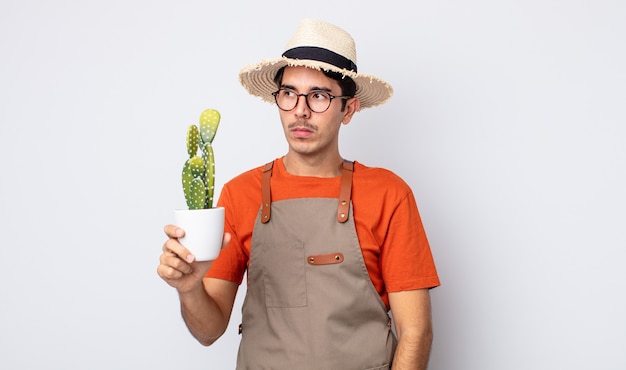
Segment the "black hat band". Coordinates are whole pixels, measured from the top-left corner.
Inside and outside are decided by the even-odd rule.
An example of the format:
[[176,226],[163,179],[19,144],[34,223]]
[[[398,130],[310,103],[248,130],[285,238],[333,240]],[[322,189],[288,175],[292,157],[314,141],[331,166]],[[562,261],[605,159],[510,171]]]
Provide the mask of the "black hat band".
[[282,56],[290,59],[309,60],[314,60],[327,63],[335,66],[339,68],[357,72],[357,67],[355,63],[349,59],[341,55],[327,49],[318,47],[297,47],[285,51]]

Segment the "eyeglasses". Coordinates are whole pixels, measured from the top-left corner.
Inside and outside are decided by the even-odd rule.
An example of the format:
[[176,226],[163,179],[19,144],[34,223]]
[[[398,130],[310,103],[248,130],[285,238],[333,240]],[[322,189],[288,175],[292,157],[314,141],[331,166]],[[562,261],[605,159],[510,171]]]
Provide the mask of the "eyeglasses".
[[329,109],[332,100],[336,98],[341,99],[349,99],[352,97],[346,96],[334,96],[324,91],[313,91],[306,94],[299,94],[293,90],[285,88],[282,88],[271,94],[274,96],[277,106],[284,111],[292,111],[297,105],[301,96],[305,97],[306,104],[311,111],[317,113],[322,113]]

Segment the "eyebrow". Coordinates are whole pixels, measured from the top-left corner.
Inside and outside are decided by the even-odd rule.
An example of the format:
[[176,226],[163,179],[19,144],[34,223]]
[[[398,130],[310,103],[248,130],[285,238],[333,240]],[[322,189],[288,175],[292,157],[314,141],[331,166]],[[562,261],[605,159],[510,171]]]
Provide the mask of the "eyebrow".
[[[318,91],[329,92],[330,94],[331,90],[332,89],[325,87],[320,87],[314,86],[310,88],[309,92]],[[299,91],[294,87],[296,86],[285,84],[281,84],[281,88],[292,89],[290,90]]]

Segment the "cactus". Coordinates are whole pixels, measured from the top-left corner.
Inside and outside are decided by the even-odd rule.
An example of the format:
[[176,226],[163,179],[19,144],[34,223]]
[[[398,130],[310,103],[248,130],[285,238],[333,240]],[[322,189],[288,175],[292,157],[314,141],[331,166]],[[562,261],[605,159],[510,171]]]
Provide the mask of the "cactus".
[[[199,128],[195,125],[188,126],[186,139],[188,158],[184,165],[182,173],[182,183],[187,205],[190,210],[199,209],[212,208],[215,182],[214,174],[215,168],[213,148],[211,144],[215,136],[221,118],[219,112],[213,109],[208,109],[202,112],[199,121]],[[198,156],[199,151],[202,153]]]

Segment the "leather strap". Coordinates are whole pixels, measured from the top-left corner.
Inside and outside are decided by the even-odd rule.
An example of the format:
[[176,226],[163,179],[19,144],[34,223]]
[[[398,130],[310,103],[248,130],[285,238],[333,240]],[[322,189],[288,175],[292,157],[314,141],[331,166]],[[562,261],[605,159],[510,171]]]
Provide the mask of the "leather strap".
[[271,215],[271,190],[270,185],[273,165],[273,161],[266,164],[263,170],[262,181],[262,213],[261,222],[265,223],[269,222]]
[[338,209],[337,218],[338,222],[342,223],[346,222],[348,218],[351,196],[352,178],[354,167],[354,163],[350,161],[344,161],[342,168],[342,174],[340,190],[340,194],[338,202]]
[[336,253],[327,254],[319,255],[312,255],[307,257],[307,262],[311,265],[317,265],[338,264],[344,262],[344,255],[338,252]]

